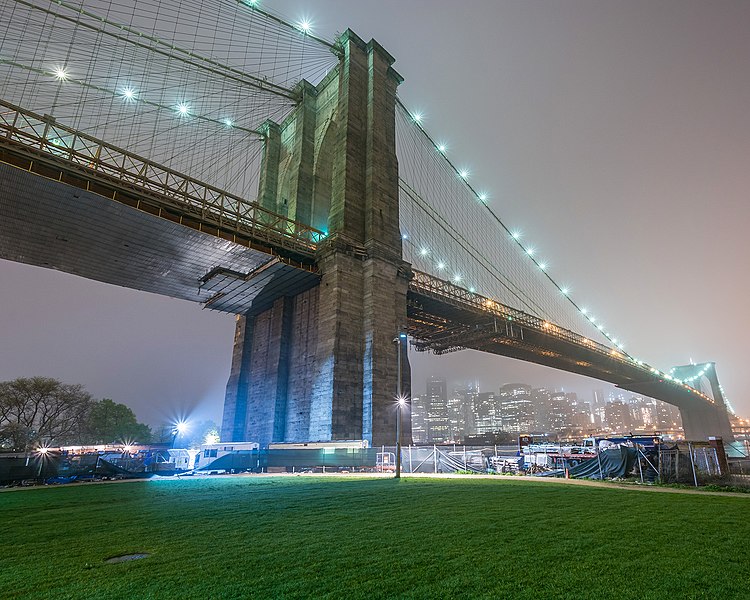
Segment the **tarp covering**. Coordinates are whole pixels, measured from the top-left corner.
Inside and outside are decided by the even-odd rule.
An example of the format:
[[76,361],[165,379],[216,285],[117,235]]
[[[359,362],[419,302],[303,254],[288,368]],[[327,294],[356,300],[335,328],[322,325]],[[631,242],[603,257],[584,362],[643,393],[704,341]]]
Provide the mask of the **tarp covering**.
[[621,447],[605,449],[599,453],[599,458],[594,458],[583,462],[569,470],[569,476],[577,478],[589,478],[593,479],[610,478],[622,478],[632,470],[635,463],[637,454],[635,448]]

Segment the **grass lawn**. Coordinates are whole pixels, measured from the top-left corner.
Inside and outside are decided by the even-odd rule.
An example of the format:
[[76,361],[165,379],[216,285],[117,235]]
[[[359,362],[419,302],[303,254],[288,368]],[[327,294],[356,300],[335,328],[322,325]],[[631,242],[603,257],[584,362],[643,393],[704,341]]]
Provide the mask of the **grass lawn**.
[[[750,598],[750,498],[647,492],[498,479],[374,479],[335,477],[241,477],[165,480],[132,483],[70,486],[0,493],[0,598],[101,599],[380,598],[534,598],[597,599]],[[103,560],[116,555],[149,552],[148,559],[109,565]]]

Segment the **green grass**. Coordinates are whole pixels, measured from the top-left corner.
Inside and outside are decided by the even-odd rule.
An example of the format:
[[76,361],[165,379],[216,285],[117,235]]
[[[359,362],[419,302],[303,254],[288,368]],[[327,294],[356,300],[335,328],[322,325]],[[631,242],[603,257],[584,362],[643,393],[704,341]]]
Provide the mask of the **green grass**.
[[[500,479],[374,479],[305,477],[244,477],[71,486],[0,493],[0,598],[101,599],[387,598],[518,598],[541,599],[750,598],[749,498],[653,492]],[[149,552],[151,557],[131,563],[105,564],[104,559],[118,554]]]

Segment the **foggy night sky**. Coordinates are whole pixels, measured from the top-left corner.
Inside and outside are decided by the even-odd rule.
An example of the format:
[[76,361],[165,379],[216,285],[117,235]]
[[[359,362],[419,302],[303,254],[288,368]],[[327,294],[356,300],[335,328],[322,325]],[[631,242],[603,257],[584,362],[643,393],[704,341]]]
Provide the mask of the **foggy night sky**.
[[[425,113],[424,129],[449,143],[449,158],[471,170],[471,182],[491,192],[491,205],[510,227],[519,228],[547,262],[553,278],[570,287],[572,297],[592,311],[626,346],[627,351],[661,369],[693,361],[716,361],[719,378],[738,414],[750,415],[750,384],[746,374],[750,251],[748,190],[750,181],[750,2],[673,0],[585,1],[521,1],[355,0],[267,1],[263,4],[292,19],[311,18],[314,33],[328,39],[349,27],[366,40],[375,38],[397,59],[394,66],[405,79],[398,93],[408,107]],[[0,381],[38,374],[84,385],[96,398],[108,397],[133,407],[140,420],[154,424],[180,416],[220,420],[231,355],[234,316],[202,310],[200,305],[111,286],[48,270],[0,260]],[[487,391],[509,382],[570,389],[590,400],[590,389],[609,389],[608,384],[512,360],[465,351],[440,358],[412,353],[414,394],[420,393],[429,374],[446,375],[451,383],[477,379]]]

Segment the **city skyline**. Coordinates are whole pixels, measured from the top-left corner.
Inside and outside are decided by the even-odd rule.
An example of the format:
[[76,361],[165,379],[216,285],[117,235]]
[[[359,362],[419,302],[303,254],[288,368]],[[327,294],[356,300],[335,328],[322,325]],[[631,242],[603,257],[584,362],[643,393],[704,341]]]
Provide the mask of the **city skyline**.
[[595,390],[590,398],[580,397],[576,392],[534,387],[522,382],[508,383],[495,390],[482,389],[477,383],[450,386],[443,376],[431,376],[424,383],[424,392],[413,396],[411,404],[412,438],[415,444],[444,443],[480,444],[513,442],[514,437],[525,434],[541,435],[542,439],[551,440],[598,436],[660,433],[672,436],[684,436],[679,409],[666,403],[616,388]]

